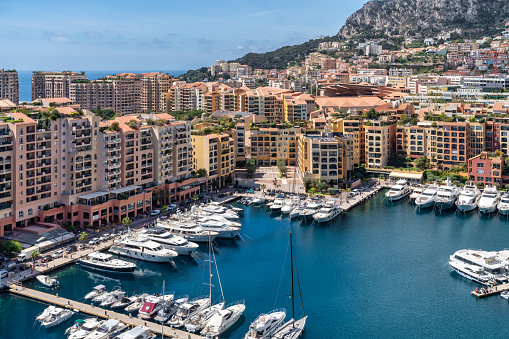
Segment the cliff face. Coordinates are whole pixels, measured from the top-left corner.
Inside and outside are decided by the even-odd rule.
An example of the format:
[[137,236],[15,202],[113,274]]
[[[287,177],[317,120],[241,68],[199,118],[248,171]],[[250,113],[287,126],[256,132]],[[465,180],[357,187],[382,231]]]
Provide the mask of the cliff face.
[[372,0],[350,16],[337,35],[345,38],[362,34],[367,37],[373,37],[390,34],[394,35],[399,34],[418,37],[431,37],[436,36],[440,33],[450,32],[459,29],[463,32],[464,36],[474,38],[486,34],[494,34],[504,27],[509,18],[509,0]]

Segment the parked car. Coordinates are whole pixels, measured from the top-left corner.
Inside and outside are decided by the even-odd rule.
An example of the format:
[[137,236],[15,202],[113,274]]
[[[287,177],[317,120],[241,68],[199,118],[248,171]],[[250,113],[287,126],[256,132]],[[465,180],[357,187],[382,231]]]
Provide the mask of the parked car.
[[46,263],[52,260],[53,259],[52,256],[48,255],[44,255],[46,256],[42,256],[41,261],[41,263]]
[[160,214],[161,212],[160,210],[156,209],[154,210],[152,210],[150,214],[152,216],[156,216]]
[[101,242],[108,240],[107,239],[105,235],[104,235],[100,237],[99,237],[98,241]]
[[70,253],[77,251],[77,247],[76,245],[72,245],[68,247],[67,247],[65,251],[65,252],[69,254]]
[[86,247],[86,245],[84,244],[80,244],[82,245],[79,245],[78,249],[81,250],[85,249]]
[[63,252],[63,250],[59,250],[52,254],[53,259],[57,259],[58,258],[63,257],[64,250]]
[[95,245],[99,243],[99,240],[96,238],[91,240],[87,243],[90,245]]
[[3,264],[3,269],[7,271],[11,271],[15,269],[17,265],[17,263],[13,261],[9,261],[11,262],[7,262]]
[[162,220],[166,219],[169,217],[167,215],[163,215],[159,218]]
[[2,270],[4,269],[0,270],[0,278],[6,278],[8,275],[8,271],[6,270]]
[[175,204],[171,204],[168,206],[168,210],[173,210],[177,208],[177,205]]

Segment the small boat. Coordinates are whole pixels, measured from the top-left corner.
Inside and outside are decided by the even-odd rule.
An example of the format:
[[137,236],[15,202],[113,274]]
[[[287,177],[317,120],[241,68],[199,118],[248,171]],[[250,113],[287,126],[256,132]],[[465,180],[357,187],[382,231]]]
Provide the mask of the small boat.
[[419,209],[426,208],[428,208],[434,206],[437,193],[439,187],[438,185],[434,183],[426,188],[420,195],[420,196],[416,198],[414,202]]
[[134,293],[131,297],[127,297],[125,296],[121,299],[112,304],[111,307],[113,309],[122,309],[127,307],[137,301],[140,294],[138,292],[134,292]]
[[68,328],[65,332],[69,339],[82,339],[84,338],[102,324],[103,321],[100,321],[96,318],[89,318],[84,320],[82,319],[77,319],[74,325]]
[[145,303],[140,309],[138,313],[138,318],[143,319],[151,319],[155,317],[158,312],[163,306],[165,302],[173,300],[174,296],[173,294],[169,295],[159,296],[153,295],[149,296],[145,299]]
[[501,297],[507,300],[509,300],[509,291],[506,290],[506,291],[501,292]]
[[116,339],[152,339],[153,337],[152,333],[151,332],[148,328],[143,326],[139,326],[131,329],[118,335],[113,338]]
[[422,193],[427,187],[427,185],[417,185],[417,186],[413,188],[411,193],[409,197],[411,201],[415,201]]
[[285,200],[281,209],[281,212],[284,214],[290,214],[292,210],[294,210],[299,204],[299,198],[294,198],[296,197],[288,199]]
[[277,212],[281,211],[282,207],[284,206],[284,202],[283,199],[279,198],[276,198],[270,206],[271,207],[269,207],[272,212]]
[[46,275],[38,275],[36,278],[39,282],[47,287],[51,288],[56,287],[60,284],[59,283],[55,278],[50,277]]
[[295,339],[299,338],[302,334],[306,324],[307,316],[304,317],[296,321],[293,318],[284,324],[276,331],[272,337],[272,339]]
[[108,297],[103,300],[100,304],[100,307],[106,308],[109,307],[123,299],[125,296],[125,292],[121,290],[117,290],[112,292],[110,292]]
[[287,312],[283,309],[278,309],[266,314],[262,314],[257,317],[254,322],[250,325],[248,333],[245,335],[245,339],[267,339],[272,338],[273,334],[279,329],[284,320]]
[[127,328],[127,325],[124,324],[115,319],[110,319],[105,321],[97,328],[91,333],[84,338],[87,339],[104,339],[109,338],[113,336],[117,333]]
[[117,273],[133,273],[136,267],[136,264],[126,261],[118,259],[114,259],[112,255],[105,253],[93,252],[78,261],[78,264],[85,267],[97,270],[110,272]]
[[154,318],[155,321],[164,323],[165,322],[174,314],[181,305],[188,301],[188,296],[184,296],[174,300],[165,302],[162,307]]
[[126,307],[125,306],[125,311],[129,313],[139,311],[144,304],[145,303],[145,299],[150,295],[146,293],[142,293],[144,294],[139,295],[135,301],[130,305]]
[[307,206],[303,203],[294,208],[289,214],[289,218],[292,219],[300,217],[300,213],[304,211],[306,207]]
[[201,332],[201,335],[205,338],[216,338],[233,326],[236,323],[243,313],[245,309],[244,301],[240,301],[231,305],[215,313],[206,324],[204,328]]
[[500,199],[500,193],[497,188],[492,186],[486,185],[486,186],[478,202],[478,208],[481,213],[488,214],[494,212],[497,207],[498,203]]
[[481,194],[475,185],[467,183],[464,188],[460,190],[459,195],[455,203],[458,211],[463,212],[467,212],[476,209]]
[[342,209],[335,203],[331,203],[333,204],[328,204],[321,208],[317,213],[313,215],[313,219],[318,223],[323,223],[332,220],[338,216],[342,213]]
[[266,199],[263,196],[259,195],[260,196],[256,196],[251,199],[250,204],[256,207],[260,206],[266,203]]
[[385,195],[389,201],[396,201],[400,200],[409,195],[412,191],[406,180],[402,179],[397,181],[395,185],[387,192],[386,191]]
[[498,209],[501,215],[509,215],[509,190],[506,190],[506,191],[502,196],[500,201],[498,205]]
[[101,284],[94,287],[92,291],[87,294],[84,298],[85,300],[89,300],[94,298],[106,292],[107,292],[107,290],[105,286]]
[[186,330],[193,333],[199,331],[205,327],[206,323],[210,320],[213,315],[224,308],[225,303],[224,301],[217,304],[206,308],[201,311],[190,317],[186,320],[185,325]]
[[56,308],[54,308],[45,319],[41,321],[41,325],[47,328],[53,327],[60,324],[65,321],[69,319],[76,313],[68,309]]
[[47,318],[50,314],[56,307],[52,305],[48,307],[43,311],[43,312],[36,317],[36,321],[40,321],[40,322]]
[[209,306],[210,301],[209,297],[204,298],[202,297],[198,297],[181,305],[176,312],[168,322],[168,324],[174,327],[178,327],[183,326],[186,320],[202,310]]
[[244,213],[244,209],[237,207],[234,206],[230,204],[226,204],[228,205],[224,205],[228,208],[234,212],[238,214],[240,214]]
[[312,219],[314,214],[318,213],[319,209],[324,205],[320,202],[316,201],[311,201],[311,202],[307,204],[305,209],[301,212],[300,213],[300,217],[304,220],[310,220]]
[[111,294],[117,291],[119,291],[122,289],[118,286],[117,287],[116,285],[112,291],[103,293],[93,298],[92,301],[94,303],[101,303],[106,300],[110,298]]

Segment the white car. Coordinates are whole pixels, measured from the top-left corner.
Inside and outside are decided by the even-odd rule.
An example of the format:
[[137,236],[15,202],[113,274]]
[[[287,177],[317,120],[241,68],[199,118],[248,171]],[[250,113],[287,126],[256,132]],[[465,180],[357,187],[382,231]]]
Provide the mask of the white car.
[[52,255],[53,259],[57,259],[58,258],[63,257],[64,250],[63,252],[63,250],[59,250],[57,251]]
[[152,216],[156,216],[160,214],[161,212],[160,210],[156,209],[154,210],[152,210],[150,214]]
[[168,216],[166,215],[164,215],[159,218],[162,220],[164,220],[168,218]]
[[89,241],[88,244],[91,245],[95,245],[99,243],[99,240],[97,239],[93,239]]
[[99,242],[103,242],[103,241],[107,240],[107,237],[104,235],[102,236],[98,239]]

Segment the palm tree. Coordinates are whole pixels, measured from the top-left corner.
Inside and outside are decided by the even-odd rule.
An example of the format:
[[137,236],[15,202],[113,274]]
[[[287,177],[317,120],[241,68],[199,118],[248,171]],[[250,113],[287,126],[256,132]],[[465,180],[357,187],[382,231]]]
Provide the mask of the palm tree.
[[168,210],[168,207],[169,206],[165,205],[161,207],[161,213],[165,214]]
[[128,217],[124,217],[126,218],[122,219],[122,224],[127,228],[125,229],[129,230],[129,227],[132,222],[132,220]]
[[261,187],[263,194],[266,188],[266,184],[261,184],[260,187],[260,189]]
[[83,245],[84,243],[88,238],[88,234],[85,232],[81,232],[78,238],[78,239]]
[[195,202],[199,200],[199,196],[195,194],[192,196],[192,200]]
[[35,263],[35,262],[40,255],[39,251],[34,251],[33,253],[32,251],[31,257],[34,263]]
[[274,178],[273,183],[273,184],[276,189],[277,185],[277,181],[278,183],[277,178]]

